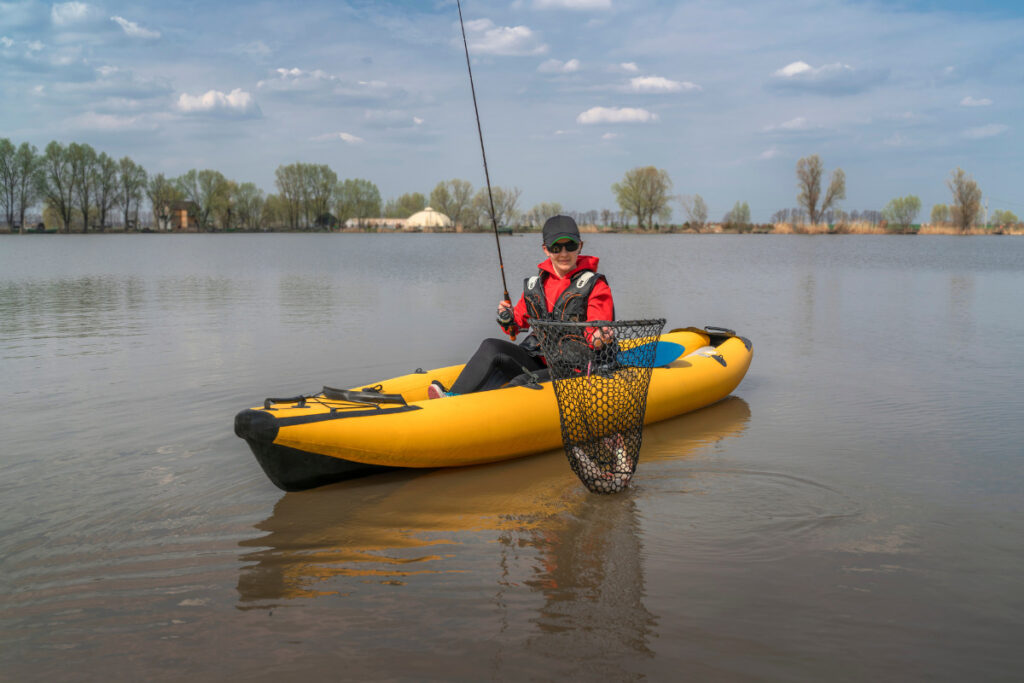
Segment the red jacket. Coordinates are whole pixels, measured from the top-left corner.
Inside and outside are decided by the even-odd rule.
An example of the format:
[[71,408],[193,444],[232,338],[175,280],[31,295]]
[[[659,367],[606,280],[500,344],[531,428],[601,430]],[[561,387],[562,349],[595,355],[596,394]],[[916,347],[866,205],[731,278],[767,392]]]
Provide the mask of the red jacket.
[[[560,295],[571,285],[571,276],[582,270],[598,271],[599,258],[587,255],[579,255],[576,268],[564,277],[559,277],[555,272],[548,258],[537,266],[549,274],[544,283],[545,298],[549,313]],[[587,320],[612,320],[614,316],[614,306],[610,288],[605,280],[598,280],[594,286],[588,301]],[[525,296],[521,296],[514,309],[514,322],[516,326],[516,333],[529,327],[529,318],[526,305]]]

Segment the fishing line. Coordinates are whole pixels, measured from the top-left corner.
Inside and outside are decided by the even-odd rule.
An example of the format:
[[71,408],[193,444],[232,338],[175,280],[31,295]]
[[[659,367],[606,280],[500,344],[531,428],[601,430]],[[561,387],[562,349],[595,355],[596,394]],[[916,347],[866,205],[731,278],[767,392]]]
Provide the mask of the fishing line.
[[496,242],[504,296],[504,300],[511,302],[506,281],[493,199],[487,163],[483,137],[469,55],[468,47],[461,9],[461,0],[457,0],[457,4],[462,35],[463,39],[475,115],[480,143],[490,208],[490,215]]

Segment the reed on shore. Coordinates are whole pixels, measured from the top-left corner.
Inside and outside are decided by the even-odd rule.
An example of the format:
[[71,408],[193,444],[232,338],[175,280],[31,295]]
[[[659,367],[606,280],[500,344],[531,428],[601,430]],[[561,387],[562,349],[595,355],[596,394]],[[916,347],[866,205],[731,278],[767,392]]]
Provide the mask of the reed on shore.
[[974,226],[964,231],[954,226],[946,224],[916,224],[907,229],[879,223],[857,222],[831,224],[808,224],[774,223],[772,234],[802,234],[806,235],[825,234],[910,234],[933,235],[986,235],[1001,234],[1024,235],[1024,224],[1020,223],[1016,224],[995,226]]

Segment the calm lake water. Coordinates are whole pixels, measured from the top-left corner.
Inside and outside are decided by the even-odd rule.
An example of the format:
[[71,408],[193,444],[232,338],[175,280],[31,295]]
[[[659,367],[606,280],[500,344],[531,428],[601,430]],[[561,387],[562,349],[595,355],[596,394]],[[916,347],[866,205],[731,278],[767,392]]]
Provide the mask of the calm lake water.
[[[281,493],[232,431],[234,413],[270,397],[364,383],[466,359],[484,336],[498,336],[493,311],[501,291],[492,235],[101,235],[0,237],[0,501],[0,678],[7,680],[343,679],[554,680],[1019,680],[1024,673],[1024,306],[1024,239],[1015,237],[757,236],[591,236],[584,251],[601,256],[621,318],[665,316],[670,326],[731,326],[754,342],[754,363],[733,398],[649,429],[632,489],[616,496],[591,496],[573,476],[561,451],[474,469],[392,473],[300,493]],[[540,259],[539,236],[502,238],[509,289],[517,293]]]

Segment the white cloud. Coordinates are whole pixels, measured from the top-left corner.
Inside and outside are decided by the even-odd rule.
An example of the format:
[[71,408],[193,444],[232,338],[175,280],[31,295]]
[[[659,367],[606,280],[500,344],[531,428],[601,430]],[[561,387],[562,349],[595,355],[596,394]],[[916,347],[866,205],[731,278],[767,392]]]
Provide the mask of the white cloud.
[[75,1],[70,2],[52,4],[51,13],[51,20],[55,25],[62,26],[73,24],[89,18],[93,13],[93,9],[88,4]]
[[895,133],[883,140],[883,145],[890,147],[903,147],[908,145],[908,141],[905,137],[898,133]]
[[382,80],[369,80],[351,81],[319,69],[306,70],[294,68],[277,68],[265,79],[258,81],[257,87],[266,92],[281,94],[291,97],[301,95],[315,100],[336,102],[338,98],[349,98],[377,101],[405,97],[405,91]]
[[183,93],[178,97],[177,107],[179,111],[188,114],[216,114],[237,117],[257,117],[261,116],[261,110],[248,92],[236,88],[229,93],[213,90],[208,91],[201,95],[191,95]]
[[1008,126],[1001,124],[990,124],[983,126],[969,129],[964,131],[963,135],[968,138],[973,139],[980,139],[992,137],[999,135],[1009,130]]
[[770,125],[765,127],[766,131],[782,130],[785,131],[794,131],[807,130],[813,127],[805,117],[799,116],[779,124]]
[[631,78],[630,85],[632,91],[646,93],[665,93],[685,91],[701,90],[701,87],[691,82],[681,82],[672,80],[658,76],[645,76]]
[[5,49],[4,56],[10,57],[14,55],[13,48],[24,48],[23,54],[25,58],[34,60],[39,59],[37,55],[31,54],[40,52],[46,47],[41,41],[37,40],[28,41],[26,40],[17,40],[13,39],[8,36],[0,36],[0,48]]
[[586,125],[604,123],[646,123],[658,120],[658,115],[642,108],[594,107],[578,115],[577,122]]
[[336,132],[325,134],[311,138],[311,140],[320,142],[325,141],[329,141],[340,140],[348,144],[358,144],[364,142],[364,139],[346,132]]
[[155,123],[147,122],[140,116],[123,116],[111,114],[98,113],[93,111],[89,111],[67,120],[68,125],[74,128],[107,131],[116,131],[138,129],[155,129]]
[[257,82],[257,87],[278,90],[300,90],[320,87],[324,84],[339,81],[337,77],[321,70],[306,71],[298,68],[276,68],[271,77]]
[[626,62],[618,64],[622,70],[635,73],[639,71],[639,66],[634,62]]
[[803,61],[796,61],[780,69],[773,73],[774,76],[778,76],[790,78],[803,73],[812,72],[815,70]]
[[364,113],[363,119],[364,125],[374,128],[389,129],[393,129],[408,128],[422,125],[423,119],[411,115],[406,111],[398,109],[367,109]]
[[523,56],[543,54],[547,52],[548,48],[531,29],[525,26],[505,27],[496,26],[490,19],[480,19],[466,22],[469,46],[472,52],[505,56]]
[[541,64],[537,70],[542,73],[570,73],[578,71],[580,67],[580,63],[578,59],[571,59],[565,62],[555,59],[549,59]]
[[121,27],[126,35],[133,37],[148,39],[155,39],[160,38],[161,34],[157,31],[143,28],[136,23],[119,16],[112,16],[110,19]]
[[257,40],[249,43],[237,46],[233,51],[240,54],[245,54],[252,58],[263,58],[268,57],[274,52],[270,47],[261,41]]
[[601,139],[606,141],[615,139],[615,138],[619,137],[619,134],[610,132],[605,132],[601,137]]
[[758,160],[769,160],[779,155],[779,151],[776,147],[772,147],[765,150],[758,155]]
[[965,96],[960,102],[960,106],[971,107],[976,107],[989,106],[993,103],[991,99],[985,98],[977,99],[971,96]]
[[533,7],[537,9],[561,9],[580,10],[609,9],[613,6],[611,0],[533,0]]
[[795,61],[771,73],[769,86],[778,90],[786,90],[815,93],[825,95],[847,95],[861,92],[887,79],[889,71],[882,69],[857,69],[847,64],[839,63],[826,64],[819,67],[814,67],[802,61]]

